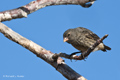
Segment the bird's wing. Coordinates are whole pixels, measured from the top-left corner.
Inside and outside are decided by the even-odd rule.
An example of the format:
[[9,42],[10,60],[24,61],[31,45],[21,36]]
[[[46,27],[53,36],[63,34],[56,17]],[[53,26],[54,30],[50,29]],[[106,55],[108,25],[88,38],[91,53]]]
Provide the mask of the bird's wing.
[[85,28],[79,27],[77,28],[76,29],[77,38],[76,42],[78,46],[82,46],[78,49],[77,47],[78,50],[84,51],[83,52],[87,50],[85,49],[87,49],[93,45],[99,38],[96,34],[89,30]]
[[86,38],[90,39],[95,40],[95,41],[99,39],[99,38],[96,34],[89,30],[85,28],[79,27],[78,28],[79,32],[84,35],[85,35]]
[[86,36],[86,38],[92,39],[96,41],[100,38],[95,34],[93,33],[89,33],[85,34]]

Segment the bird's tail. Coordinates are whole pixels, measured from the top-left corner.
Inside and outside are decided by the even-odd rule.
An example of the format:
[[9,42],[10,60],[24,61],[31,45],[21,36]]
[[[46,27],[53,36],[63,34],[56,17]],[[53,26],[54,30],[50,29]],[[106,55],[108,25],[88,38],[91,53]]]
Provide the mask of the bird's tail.
[[105,52],[107,50],[111,50],[111,48],[105,45],[104,44],[104,48],[105,49],[101,50]]

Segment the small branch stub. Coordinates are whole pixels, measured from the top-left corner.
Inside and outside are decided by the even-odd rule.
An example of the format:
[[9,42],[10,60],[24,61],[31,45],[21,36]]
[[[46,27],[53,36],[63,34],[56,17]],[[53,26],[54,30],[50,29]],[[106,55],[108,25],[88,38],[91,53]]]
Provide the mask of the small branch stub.
[[14,9],[1,12],[0,13],[0,22],[4,21],[8,21],[13,19],[27,17],[27,15],[38,10],[47,6],[58,5],[69,5],[67,4],[81,5],[83,7],[88,8],[93,4],[95,0],[35,0],[37,1],[33,1],[28,4],[18,8]]

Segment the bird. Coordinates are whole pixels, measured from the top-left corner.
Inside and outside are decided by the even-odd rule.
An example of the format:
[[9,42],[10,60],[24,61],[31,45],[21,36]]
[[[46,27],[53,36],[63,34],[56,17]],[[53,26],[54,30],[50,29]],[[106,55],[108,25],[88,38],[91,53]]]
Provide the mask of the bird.
[[[87,49],[91,47],[98,39],[99,39],[101,38],[94,33],[88,29],[81,27],[76,27],[78,28],[69,29],[64,32],[63,37],[63,41],[68,43],[71,44],[71,45],[82,53],[86,51],[87,51]],[[111,48],[107,46],[106,46],[103,42],[99,44],[92,52],[96,51],[101,50],[104,52],[108,51],[106,50],[111,50]],[[72,55],[77,53],[79,52],[74,52],[76,53],[70,54]]]

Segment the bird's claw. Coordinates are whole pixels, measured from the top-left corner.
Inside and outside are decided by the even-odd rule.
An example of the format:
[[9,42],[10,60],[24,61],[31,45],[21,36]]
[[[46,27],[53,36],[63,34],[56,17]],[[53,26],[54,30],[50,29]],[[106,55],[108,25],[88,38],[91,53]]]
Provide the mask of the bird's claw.
[[82,57],[85,62],[87,58],[88,57],[85,57],[82,53],[81,56]]
[[72,63],[72,56],[78,53],[81,53],[81,51],[77,52],[74,52],[69,55],[69,59],[71,60]]

